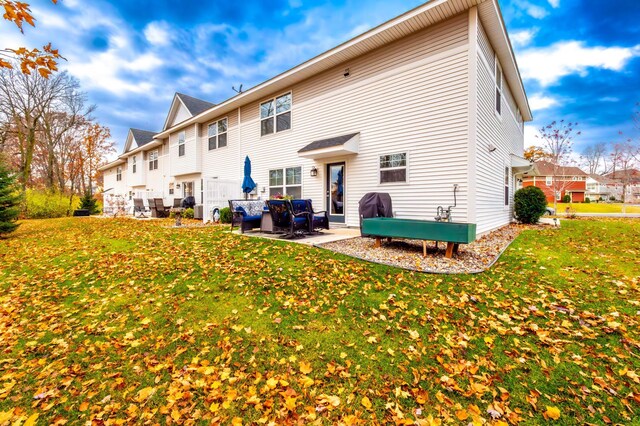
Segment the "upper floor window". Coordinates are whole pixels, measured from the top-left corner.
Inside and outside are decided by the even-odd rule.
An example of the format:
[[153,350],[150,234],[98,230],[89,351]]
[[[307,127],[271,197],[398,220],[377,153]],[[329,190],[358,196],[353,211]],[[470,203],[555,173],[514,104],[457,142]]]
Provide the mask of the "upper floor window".
[[180,156],[184,156],[185,154],[185,139],[186,139],[184,130],[178,133],[178,155]]
[[154,150],[149,153],[149,170],[154,170],[158,169],[158,150]]
[[501,106],[503,86],[503,75],[502,70],[496,57],[495,68],[495,84],[496,90],[495,88],[496,96],[495,105],[496,113],[501,116],[501,110],[502,106]]
[[261,136],[262,136],[290,129],[291,127],[291,119],[292,97],[291,92],[262,103],[260,106]]
[[227,132],[228,126],[227,117],[216,122],[209,124],[208,129],[208,149],[211,150],[218,148],[227,147]]
[[122,168],[120,167],[119,166],[116,170],[116,181],[121,181],[122,179]]
[[135,174],[137,170],[137,158],[138,157],[134,156],[132,158],[132,173]]
[[546,184],[547,186],[551,186],[552,184],[552,176],[546,176]]
[[397,153],[399,154],[383,155],[379,157],[379,181],[381,184],[388,183],[403,183],[407,182],[407,153]]

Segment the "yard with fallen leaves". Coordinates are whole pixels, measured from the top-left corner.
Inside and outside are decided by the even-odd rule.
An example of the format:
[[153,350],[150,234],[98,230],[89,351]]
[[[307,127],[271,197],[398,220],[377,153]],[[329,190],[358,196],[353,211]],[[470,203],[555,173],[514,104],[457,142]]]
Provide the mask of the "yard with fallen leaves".
[[632,424],[640,419],[640,220],[564,220],[561,229],[525,230],[490,271],[477,275],[427,275],[367,263],[315,248],[230,234],[226,226],[172,229],[170,220],[70,219],[27,221],[11,237],[0,242],[0,424],[213,424],[374,424]]

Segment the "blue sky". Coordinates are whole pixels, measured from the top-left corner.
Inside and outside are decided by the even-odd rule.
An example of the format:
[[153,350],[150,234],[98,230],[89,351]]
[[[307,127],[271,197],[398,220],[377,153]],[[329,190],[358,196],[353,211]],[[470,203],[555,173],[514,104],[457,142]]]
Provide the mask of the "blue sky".
[[[24,36],[7,23],[0,25],[1,47],[38,46],[51,41],[68,60],[60,65],[77,79],[98,109],[95,115],[101,123],[110,127],[117,145],[121,150],[129,127],[160,131],[174,93],[178,91],[216,103],[234,95],[231,86],[243,83],[245,88],[253,86],[422,3],[416,0],[345,0],[323,1],[291,0],[274,1],[246,0],[241,2],[217,1],[134,0],[106,1],[61,0],[56,7],[48,0],[32,0],[32,10],[38,20],[36,30],[28,28]],[[556,118],[577,121],[583,134],[576,142],[576,150],[595,142],[620,140],[619,131],[631,134],[634,130],[630,116],[640,98],[640,2],[636,0],[499,0],[535,118],[526,128],[526,145],[535,142],[534,130]]]

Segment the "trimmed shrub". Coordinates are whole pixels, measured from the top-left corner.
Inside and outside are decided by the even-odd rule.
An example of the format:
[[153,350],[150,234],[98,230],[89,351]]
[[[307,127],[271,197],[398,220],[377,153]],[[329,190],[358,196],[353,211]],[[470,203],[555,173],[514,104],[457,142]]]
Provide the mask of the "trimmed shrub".
[[84,209],[88,210],[90,214],[96,214],[100,212],[99,208],[98,207],[96,199],[89,193],[87,193],[81,198],[80,203],[80,209]]
[[18,226],[16,222],[20,211],[19,207],[20,201],[19,190],[15,175],[2,163],[0,161],[0,237],[15,231]]
[[571,199],[570,195],[566,194],[562,197],[562,203],[571,203]]
[[591,199],[588,197],[586,197],[584,201],[584,203],[591,203]]
[[55,192],[27,189],[26,193],[24,217],[28,219],[37,219],[56,218],[68,216],[68,214],[79,207],[79,199],[74,196],[70,199],[67,195]]
[[540,188],[534,186],[530,186],[517,190],[514,196],[514,209],[516,218],[522,223],[531,224],[537,223],[541,217],[545,214],[547,204],[546,197]]
[[193,219],[194,217],[194,209],[192,208],[188,208],[184,211],[183,216],[183,217],[189,219]]
[[223,223],[231,223],[232,219],[232,215],[231,211],[229,207],[225,207],[221,209],[220,210],[220,222]]

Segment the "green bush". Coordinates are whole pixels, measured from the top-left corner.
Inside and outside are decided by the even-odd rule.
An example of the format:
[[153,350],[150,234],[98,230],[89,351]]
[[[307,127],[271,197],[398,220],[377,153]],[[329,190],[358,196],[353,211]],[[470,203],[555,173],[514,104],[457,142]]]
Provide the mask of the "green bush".
[[194,217],[194,209],[192,208],[188,208],[184,211],[183,216],[183,217],[189,219],[193,219]]
[[225,208],[220,209],[220,222],[223,223],[231,223],[232,219],[232,215],[231,211],[229,207],[223,207]]
[[1,161],[0,164],[0,237],[15,231],[18,226],[16,222],[19,214],[19,207],[20,201],[19,190],[15,176]]
[[89,193],[87,193],[81,198],[80,203],[80,209],[84,209],[88,210],[90,214],[95,214],[100,213],[100,210],[97,204],[97,200]]
[[571,203],[571,199],[570,195],[566,194],[562,197],[562,203]]
[[584,201],[584,203],[591,203],[591,199],[588,197],[586,197]]
[[79,198],[75,196],[70,200],[69,196],[62,193],[47,191],[28,189],[26,190],[24,217],[28,219],[34,219],[55,218],[68,216],[71,212],[79,207]]
[[540,188],[534,186],[530,186],[517,190],[514,196],[514,208],[516,217],[521,223],[532,224],[537,223],[541,217],[545,214],[547,204],[546,197]]

